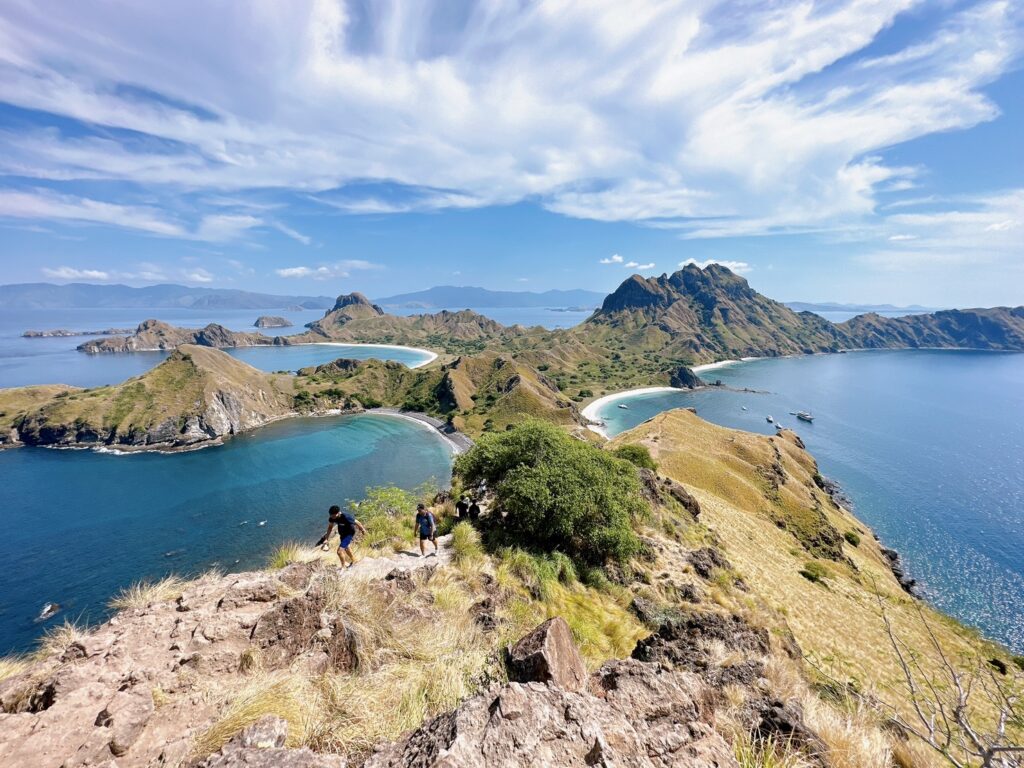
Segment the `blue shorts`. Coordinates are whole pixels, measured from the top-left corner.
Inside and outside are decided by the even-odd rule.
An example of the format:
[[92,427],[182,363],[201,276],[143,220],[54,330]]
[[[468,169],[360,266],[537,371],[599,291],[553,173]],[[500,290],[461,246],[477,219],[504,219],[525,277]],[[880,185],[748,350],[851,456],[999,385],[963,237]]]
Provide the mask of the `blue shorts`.
[[354,534],[350,534],[341,538],[339,544],[339,548],[343,549],[348,547],[351,543],[354,537]]

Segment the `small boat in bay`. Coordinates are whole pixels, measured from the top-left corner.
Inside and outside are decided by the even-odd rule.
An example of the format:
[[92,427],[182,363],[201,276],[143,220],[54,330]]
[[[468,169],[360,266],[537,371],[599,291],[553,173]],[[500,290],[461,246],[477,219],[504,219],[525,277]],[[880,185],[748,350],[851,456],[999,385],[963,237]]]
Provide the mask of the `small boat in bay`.
[[774,423],[774,420],[772,416],[770,415],[769,414],[766,418],[766,421],[769,423]]
[[800,411],[795,414],[797,418],[803,421],[808,422],[813,422],[814,416],[808,412],[804,411]]
[[628,409],[628,406],[624,404],[618,404],[618,408],[623,409]]

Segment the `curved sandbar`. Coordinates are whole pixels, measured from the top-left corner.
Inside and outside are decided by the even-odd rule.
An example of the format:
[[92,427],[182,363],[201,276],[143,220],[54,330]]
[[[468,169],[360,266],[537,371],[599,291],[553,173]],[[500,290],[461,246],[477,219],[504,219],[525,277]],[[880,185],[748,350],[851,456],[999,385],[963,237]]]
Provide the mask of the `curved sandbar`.
[[[600,412],[606,405],[638,395],[662,392],[688,392],[693,390],[666,386],[652,386],[654,387],[637,388],[609,394],[596,399],[583,408],[581,413],[589,422],[600,421]],[[691,367],[692,371],[697,374],[708,371],[758,359],[754,356],[738,359],[730,359]],[[588,428],[606,438],[609,436],[600,424],[590,423]]]
[[[660,392],[689,391],[684,389],[665,386],[655,386],[621,391],[600,397],[590,403],[582,409],[581,413],[589,422],[594,422],[600,419],[600,411],[605,405],[637,395]],[[609,437],[601,425],[595,423],[588,423],[588,428],[604,437]]]
[[424,361],[408,366],[410,369],[418,368],[429,364],[438,358],[438,354],[430,350],[401,345],[339,342],[308,342],[310,343],[296,344],[289,345],[294,347],[303,346],[333,346],[358,347],[372,349],[385,349],[414,352],[421,353],[427,357]]

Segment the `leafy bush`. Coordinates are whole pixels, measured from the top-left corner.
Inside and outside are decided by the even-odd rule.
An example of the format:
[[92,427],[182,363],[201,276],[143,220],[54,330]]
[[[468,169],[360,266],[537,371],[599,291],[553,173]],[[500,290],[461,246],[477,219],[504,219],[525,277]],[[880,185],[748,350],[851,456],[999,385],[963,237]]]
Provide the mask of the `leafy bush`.
[[300,390],[293,396],[293,407],[297,409],[302,409],[311,408],[314,402],[312,394],[307,390]]
[[507,432],[484,434],[473,448],[456,460],[455,472],[467,487],[484,482],[495,492],[494,513],[485,519],[495,542],[550,552],[559,551],[582,564],[602,564],[606,559],[625,560],[637,552],[639,541],[632,527],[633,519],[648,512],[633,465],[585,442],[575,439],[554,425],[530,419]]
[[858,547],[861,541],[861,537],[856,532],[852,531],[846,531],[843,535],[845,540],[854,547]]
[[379,549],[389,545],[398,548],[411,545],[414,540],[414,514],[418,498],[417,494],[392,486],[369,488],[365,497],[360,503],[350,502],[350,510],[365,527],[367,531],[365,538],[361,543],[373,549]]
[[616,457],[626,460],[638,467],[653,470],[657,470],[657,465],[652,457],[648,448],[638,444],[626,444],[615,449],[613,453]]

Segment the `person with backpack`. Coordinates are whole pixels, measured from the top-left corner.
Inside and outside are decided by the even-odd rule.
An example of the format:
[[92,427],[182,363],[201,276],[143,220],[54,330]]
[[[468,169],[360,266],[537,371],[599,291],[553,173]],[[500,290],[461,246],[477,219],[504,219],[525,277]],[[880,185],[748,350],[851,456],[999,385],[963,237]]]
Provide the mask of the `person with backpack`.
[[462,494],[459,500],[455,505],[456,517],[461,520],[467,519],[469,507],[466,494]]
[[340,537],[337,553],[342,567],[346,567],[345,554],[349,560],[348,568],[355,564],[355,558],[350,548],[353,539],[357,531],[365,535],[366,529],[355,517],[351,512],[343,512],[338,505],[332,505],[329,510],[329,521],[327,531],[318,543],[326,551],[328,547],[328,541],[333,531],[336,527]]
[[425,556],[425,541],[430,540],[434,547],[434,555],[437,555],[438,548],[436,538],[436,522],[433,514],[427,509],[423,503],[418,503],[417,508],[415,522],[415,527],[418,533],[420,552],[421,557]]
[[471,499],[471,503],[468,510],[469,518],[470,520],[475,522],[479,519],[481,514],[481,510],[478,502],[475,497]]

